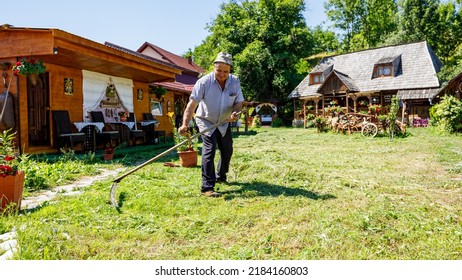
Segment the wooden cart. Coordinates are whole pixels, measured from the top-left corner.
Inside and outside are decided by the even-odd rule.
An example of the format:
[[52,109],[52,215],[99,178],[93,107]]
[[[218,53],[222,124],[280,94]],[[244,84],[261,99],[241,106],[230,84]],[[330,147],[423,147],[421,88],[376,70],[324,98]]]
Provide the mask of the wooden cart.
[[[349,134],[356,132],[360,132],[363,136],[368,137],[375,137],[378,133],[379,129],[384,131],[390,127],[388,121],[380,122],[376,116],[364,114],[356,113],[348,113],[340,115],[337,122],[334,126],[333,129],[338,132],[344,132],[348,131]],[[406,125],[396,119],[393,133],[396,134],[401,133],[405,133],[406,129]]]

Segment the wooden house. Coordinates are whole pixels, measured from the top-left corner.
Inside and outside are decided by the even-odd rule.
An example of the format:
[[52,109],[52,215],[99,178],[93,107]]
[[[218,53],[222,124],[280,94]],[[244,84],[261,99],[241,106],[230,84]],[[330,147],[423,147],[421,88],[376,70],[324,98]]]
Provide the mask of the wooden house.
[[456,97],[457,99],[462,100],[462,73],[460,73],[454,77],[449,81],[443,85],[435,98],[435,104],[438,100],[438,99],[445,95],[452,95]]
[[[0,39],[2,43],[0,50],[0,62],[2,70],[4,92],[8,87],[13,100],[14,128],[17,133],[17,146],[25,153],[44,152],[56,152],[57,138],[51,114],[52,110],[68,110],[71,122],[81,122],[88,121],[89,111],[97,109],[105,112],[107,117],[117,118],[115,114],[117,109],[133,112],[137,120],[143,120],[143,113],[151,112],[155,98],[149,94],[149,85],[154,82],[173,82],[182,71],[168,62],[128,51],[108,45],[104,45],[55,28],[19,28],[4,24],[0,29]],[[23,57],[33,57],[43,61],[46,67],[46,73],[40,74],[38,83],[34,86],[26,76],[12,76],[11,67]],[[165,125],[169,122],[167,115],[158,116],[163,129],[170,133],[173,127]],[[107,91],[110,87],[115,88],[116,95],[111,97]]]
[[303,114],[294,116],[296,119],[300,117],[305,118],[308,106],[313,109],[313,113],[320,114],[326,111],[324,109],[334,105],[342,108],[345,113],[367,111],[369,105],[380,105],[384,107],[391,104],[392,96],[397,95],[401,101],[401,115],[405,122],[409,122],[409,118],[420,117],[428,117],[428,112],[434,98],[438,94],[440,85],[436,74],[440,71],[442,64],[425,41],[413,43],[383,47],[323,58],[295,89],[290,93],[289,98],[303,102]]
[[181,74],[176,76],[176,81],[169,81],[153,82],[150,86],[165,88],[170,94],[173,100],[168,99],[166,104],[167,112],[174,112],[175,124],[178,128],[181,122],[183,113],[194,85],[199,78],[205,73],[205,70],[193,62],[192,57],[185,58],[172,53],[153,44],[146,41],[137,51],[143,54],[165,62],[170,63],[182,70]]

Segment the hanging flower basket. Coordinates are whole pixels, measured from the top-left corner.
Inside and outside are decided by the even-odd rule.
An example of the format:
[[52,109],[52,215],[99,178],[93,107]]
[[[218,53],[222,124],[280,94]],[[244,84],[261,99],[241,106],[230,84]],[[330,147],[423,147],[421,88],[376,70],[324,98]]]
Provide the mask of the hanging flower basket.
[[13,74],[17,75],[21,75],[28,76],[31,83],[35,86],[37,83],[39,74],[45,73],[46,69],[46,67],[43,63],[43,61],[33,58],[22,58],[21,60],[16,63],[17,64],[13,66],[12,71],[13,69]]
[[13,66],[13,73],[16,75],[20,74],[21,75],[27,76],[34,73],[39,74],[43,73],[46,71],[46,67],[43,63],[43,61],[33,58],[22,58],[21,60],[17,62],[15,66]]
[[167,91],[164,87],[160,86],[159,87],[149,86],[149,90],[150,94],[155,94],[157,98],[157,99],[161,99],[166,93]]

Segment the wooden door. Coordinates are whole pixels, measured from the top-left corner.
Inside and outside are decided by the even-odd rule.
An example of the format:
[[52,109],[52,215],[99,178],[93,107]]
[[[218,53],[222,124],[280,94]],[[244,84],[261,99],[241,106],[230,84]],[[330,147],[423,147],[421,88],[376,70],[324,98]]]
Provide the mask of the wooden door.
[[33,85],[31,81],[27,78],[27,91],[28,115],[29,131],[28,129],[29,146],[50,146],[50,119],[49,96],[49,90],[48,73],[43,74],[40,74],[36,85]]

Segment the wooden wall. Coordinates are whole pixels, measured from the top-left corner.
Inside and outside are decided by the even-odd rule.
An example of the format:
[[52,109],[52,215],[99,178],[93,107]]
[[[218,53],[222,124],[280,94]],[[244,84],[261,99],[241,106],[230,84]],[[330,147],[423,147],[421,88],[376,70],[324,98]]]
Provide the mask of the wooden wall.
[[[71,122],[85,121],[83,117],[83,81],[81,69],[65,67],[48,63],[46,64],[49,77],[49,99],[50,101],[49,112],[50,135],[51,147],[29,147],[28,130],[29,126],[28,122],[27,97],[27,77],[23,76],[14,76],[12,80],[9,92],[13,97],[15,109],[15,131],[18,131],[17,140],[20,140],[22,152],[30,153],[41,152],[56,152],[54,124],[51,112],[53,110],[65,110],[69,111]],[[149,88],[147,82],[133,81],[134,85],[133,90],[133,97],[134,111],[138,122],[143,120],[143,114],[151,111],[150,99],[161,101],[163,106],[163,116],[156,116],[160,123],[156,130],[165,130],[168,137],[172,135],[173,129],[167,114],[168,113],[167,104],[171,101],[173,111],[174,96],[174,92],[167,92],[162,101],[157,99],[155,95],[149,94]],[[64,87],[64,78],[69,78],[73,80],[73,91],[72,95],[65,94]],[[7,80],[8,84],[13,70],[5,70],[8,74]],[[2,60],[2,62],[10,62],[13,66],[16,60],[12,59],[10,60]],[[142,99],[138,100],[138,89],[142,90]],[[75,127],[72,128],[77,131]]]

